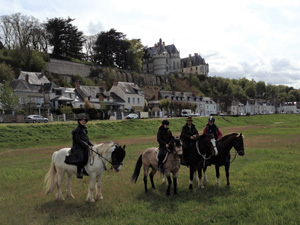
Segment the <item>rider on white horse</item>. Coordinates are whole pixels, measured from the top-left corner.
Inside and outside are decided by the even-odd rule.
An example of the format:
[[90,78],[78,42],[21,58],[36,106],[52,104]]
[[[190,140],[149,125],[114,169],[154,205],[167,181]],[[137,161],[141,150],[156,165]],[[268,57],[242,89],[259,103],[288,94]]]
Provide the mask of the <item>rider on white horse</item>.
[[85,126],[88,121],[85,117],[81,117],[76,121],[78,121],[78,125],[72,132],[72,138],[73,140],[72,147],[70,155],[66,157],[65,163],[70,164],[77,165],[77,178],[83,178],[83,173],[87,175],[88,175],[84,169],[84,166],[87,164],[88,160],[89,151],[92,147],[94,145],[89,141],[87,128]]

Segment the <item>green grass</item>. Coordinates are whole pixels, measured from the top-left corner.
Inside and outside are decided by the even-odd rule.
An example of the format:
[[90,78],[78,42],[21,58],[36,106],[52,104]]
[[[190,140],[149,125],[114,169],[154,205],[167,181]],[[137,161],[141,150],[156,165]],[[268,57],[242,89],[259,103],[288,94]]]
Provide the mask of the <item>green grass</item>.
[[[63,145],[67,146],[71,144],[71,132],[76,126],[78,122],[63,122],[59,123],[40,124],[0,124],[0,149],[17,149],[21,148],[50,146]],[[156,135],[157,129],[163,119],[148,120],[132,120],[110,121],[89,121],[87,125],[89,133],[89,137],[92,141],[97,142],[112,139],[119,139],[136,137],[151,136]],[[284,123],[288,125],[287,130],[291,130],[290,125],[296,124],[299,126],[300,115],[283,115],[254,116],[236,117],[216,117],[216,123],[221,129],[239,126],[260,125],[262,126],[271,125],[275,127],[280,126]],[[170,128],[174,135],[180,134],[181,128],[185,122],[185,118],[169,119],[171,120]],[[194,123],[201,133],[207,122],[207,117],[194,118]],[[293,129],[297,129],[296,125],[295,125]]]
[[[173,224],[257,224],[261,225],[278,224],[299,224],[300,200],[299,186],[300,182],[300,141],[300,122],[297,115],[287,116],[253,117],[226,118],[227,122],[217,117],[217,123],[222,129],[224,133],[240,130],[245,136],[245,157],[238,156],[231,166],[230,171],[231,187],[226,187],[224,168],[221,168],[220,186],[215,186],[215,173],[213,168],[208,169],[208,181],[203,189],[194,188],[192,191],[188,190],[188,170],[185,166],[181,168],[179,174],[178,195],[165,196],[166,186],[162,184],[160,175],[155,175],[156,190],[149,189],[149,193],[145,194],[142,176],[142,171],[136,184],[130,182],[130,177],[134,169],[138,156],[148,147],[157,145],[154,141],[134,142],[138,137],[151,136],[155,133],[160,120],[144,120],[109,122],[96,122],[88,123],[89,134],[95,139],[112,139],[123,138],[134,139],[126,146],[127,152],[122,171],[116,173],[112,171],[104,172],[102,182],[102,191],[104,199],[93,204],[85,203],[89,182],[87,177],[81,180],[74,178],[72,182],[72,189],[76,199],[68,199],[64,202],[56,202],[53,193],[45,196],[42,191],[42,181],[49,167],[52,153],[59,148],[48,145],[38,148],[39,143],[34,141],[30,148],[0,151],[1,162],[0,167],[0,224]],[[14,125],[1,125],[1,130],[4,128],[15,133],[20,129],[28,136],[29,131],[35,131],[34,136],[39,134],[38,130],[44,129],[52,135],[62,126],[59,131],[63,132],[67,128],[71,131],[76,123],[57,123],[59,124]],[[182,125],[183,119],[171,120],[171,128],[174,134],[179,132]],[[195,122],[198,128],[203,126],[208,118],[197,118]],[[60,145],[64,135],[57,134],[59,138],[52,137]],[[64,185],[62,194],[66,194]],[[119,130],[115,133],[113,127]],[[248,125],[246,119],[251,120]],[[91,135],[97,131],[97,135]]]

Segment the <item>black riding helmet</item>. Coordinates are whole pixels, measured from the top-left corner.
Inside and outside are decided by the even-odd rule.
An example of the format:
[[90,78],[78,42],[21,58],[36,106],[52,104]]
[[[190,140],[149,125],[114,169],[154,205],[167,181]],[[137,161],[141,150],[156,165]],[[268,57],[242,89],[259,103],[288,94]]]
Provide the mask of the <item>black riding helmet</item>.
[[88,120],[86,117],[82,116],[77,119],[78,124],[81,120],[85,120],[87,124]]
[[163,120],[162,123],[162,125],[169,125],[169,121],[167,120]]
[[208,120],[208,122],[215,122],[215,118],[212,116],[210,116]]

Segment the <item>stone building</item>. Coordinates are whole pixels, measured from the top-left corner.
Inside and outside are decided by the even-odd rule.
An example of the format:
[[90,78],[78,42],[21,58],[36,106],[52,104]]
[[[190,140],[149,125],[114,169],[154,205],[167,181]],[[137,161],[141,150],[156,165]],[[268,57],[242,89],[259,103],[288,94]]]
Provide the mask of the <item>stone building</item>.
[[146,53],[143,59],[143,72],[151,73],[157,75],[168,75],[168,74],[181,71],[180,54],[174,44],[166,46],[164,42],[162,42],[162,39],[159,39],[159,42],[153,47],[148,48]]

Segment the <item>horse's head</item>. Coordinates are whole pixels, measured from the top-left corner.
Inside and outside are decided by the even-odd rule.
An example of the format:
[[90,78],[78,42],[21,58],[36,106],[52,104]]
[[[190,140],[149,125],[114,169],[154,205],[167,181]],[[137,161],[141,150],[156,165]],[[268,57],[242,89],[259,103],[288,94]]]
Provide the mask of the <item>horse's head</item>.
[[234,147],[236,151],[237,151],[240,156],[243,156],[245,154],[244,149],[244,144],[243,139],[244,135],[243,137],[242,133],[241,133],[236,136],[236,140],[234,144]]
[[216,145],[216,141],[214,137],[214,135],[210,134],[206,134],[205,137],[207,145],[208,149],[209,148],[211,155],[215,156],[218,155],[218,151]]
[[183,154],[182,146],[182,142],[181,141],[177,136],[174,140],[174,146],[173,151],[176,155],[180,155],[179,156]]
[[112,153],[111,158],[112,162],[112,166],[116,171],[120,171],[121,170],[123,165],[123,161],[125,157],[126,154],[125,149],[126,145],[125,145],[122,147],[116,144],[115,147],[114,151]]

